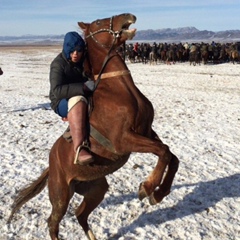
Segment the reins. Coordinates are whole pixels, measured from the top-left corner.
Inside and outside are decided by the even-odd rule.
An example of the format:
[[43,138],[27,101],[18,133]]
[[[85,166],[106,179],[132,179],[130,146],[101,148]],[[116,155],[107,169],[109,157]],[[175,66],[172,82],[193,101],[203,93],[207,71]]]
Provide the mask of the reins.
[[[111,72],[103,73],[104,70],[107,64],[112,57],[117,56],[114,54],[110,55],[114,45],[114,44],[119,37],[120,37],[122,30],[120,31],[113,31],[112,26],[113,28],[112,24],[113,16],[110,20],[110,28],[108,29],[101,29],[94,32],[91,32],[91,30],[90,30],[90,34],[85,37],[87,39],[91,37],[94,41],[97,44],[103,48],[109,48],[108,52],[103,62],[102,66],[98,75],[94,75],[95,84],[95,88],[97,88],[98,84],[100,83],[101,79],[118,76],[130,74],[130,70],[122,70]],[[90,126],[90,135],[109,151],[115,154],[116,154],[116,150],[114,146],[109,139],[108,139],[103,135],[95,128],[91,125]],[[101,32],[108,32],[108,33],[113,35],[113,39],[112,44],[108,46],[100,43],[94,36],[99,33],[103,33]]]

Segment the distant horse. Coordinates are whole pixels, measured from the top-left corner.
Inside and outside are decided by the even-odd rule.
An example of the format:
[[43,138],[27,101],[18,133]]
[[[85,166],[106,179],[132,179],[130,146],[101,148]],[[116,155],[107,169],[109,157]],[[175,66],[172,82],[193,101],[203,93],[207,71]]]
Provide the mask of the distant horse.
[[214,64],[219,64],[220,62],[219,58],[220,56],[220,51],[219,47],[215,46],[213,49],[213,51],[212,60]]
[[171,64],[171,61],[174,65],[176,62],[176,52],[172,49],[168,50],[166,53],[166,58],[167,56],[166,62],[167,64]]
[[189,59],[190,65],[196,66],[198,63],[200,66],[200,53],[197,49],[196,51],[190,52],[189,55]]
[[139,61],[139,56],[138,52],[137,52],[132,48],[128,48],[127,50],[127,54],[128,58],[131,63],[134,63]]
[[176,45],[176,55],[177,61],[182,62],[184,61],[183,54],[185,49],[183,45],[180,43]]
[[182,62],[183,62],[183,49],[177,49],[176,54],[177,61]]
[[229,57],[226,51],[225,46],[221,48],[220,51],[219,58],[218,58],[220,63],[223,62],[224,62],[228,61]]
[[146,64],[149,60],[150,49],[150,45],[146,43],[143,44],[142,43],[140,47],[139,47],[141,58],[142,63]]
[[160,53],[160,60],[163,62],[165,62],[167,58],[167,53],[166,55],[167,51],[165,50],[161,50]]
[[237,62],[240,60],[240,56],[238,51],[236,50],[232,50],[228,52],[230,60],[231,60],[234,65],[236,61]]
[[207,64],[208,62],[209,55],[207,50],[203,50],[202,52],[201,50],[201,57],[203,64]]
[[150,65],[155,64],[157,64],[158,58],[158,47],[155,42],[151,47],[150,45],[149,51],[150,49],[149,57],[149,61]]
[[157,64],[157,58],[158,60],[157,55],[157,53],[155,51],[151,51],[149,54],[149,61],[150,65],[155,64]]
[[182,61],[185,62],[189,60],[189,49],[184,49],[182,53]]
[[75,192],[84,196],[83,200],[76,212],[77,220],[90,240],[96,239],[88,224],[88,216],[101,202],[109,187],[105,176],[121,168],[128,160],[131,152],[152,153],[159,158],[156,166],[146,180],[140,186],[138,194],[140,200],[148,196],[151,204],[157,204],[169,193],[179,162],[176,156],[171,153],[168,146],[164,145],[152,128],[154,112],[152,104],[140,91],[134,83],[131,74],[122,58],[116,51],[117,47],[135,35],[136,29],[128,30],[129,26],[137,20],[133,14],[121,14],[114,17],[97,20],[90,24],[81,22],[78,23],[84,33],[87,44],[90,65],[97,87],[92,97],[93,109],[90,116],[91,134],[90,138],[92,154],[96,160],[88,166],[73,165],[74,154],[73,143],[69,143],[61,135],[50,150],[49,168],[45,169],[40,177],[29,186],[21,191],[15,201],[9,221],[12,219],[13,215],[22,205],[35,196],[46,186],[48,179],[49,195],[52,206],[52,211],[48,221],[50,236],[52,240],[58,240],[59,224],[67,210],[69,202]]

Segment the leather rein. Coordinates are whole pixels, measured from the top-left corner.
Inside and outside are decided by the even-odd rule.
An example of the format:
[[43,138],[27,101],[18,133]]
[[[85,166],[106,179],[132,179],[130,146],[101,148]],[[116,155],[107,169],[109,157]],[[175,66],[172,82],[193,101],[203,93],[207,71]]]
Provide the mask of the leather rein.
[[[105,29],[105,28],[97,30],[98,31],[93,32],[92,33],[90,29],[90,34],[85,37],[86,39],[90,37],[99,45],[104,48],[109,48],[108,54],[106,56],[104,60],[100,71],[98,75],[94,75],[95,85],[95,87],[96,89],[101,79],[119,76],[130,74],[130,71],[128,70],[115,71],[113,72],[103,73],[104,70],[106,66],[109,61],[114,55],[110,55],[113,48],[114,44],[118,38],[120,38],[122,31],[123,30],[118,31],[114,31],[113,28],[113,20],[114,16],[113,15],[110,19],[110,24],[109,29]],[[113,40],[111,45],[108,45],[102,44],[93,36],[95,35],[103,32],[107,32],[112,35],[113,35]]]

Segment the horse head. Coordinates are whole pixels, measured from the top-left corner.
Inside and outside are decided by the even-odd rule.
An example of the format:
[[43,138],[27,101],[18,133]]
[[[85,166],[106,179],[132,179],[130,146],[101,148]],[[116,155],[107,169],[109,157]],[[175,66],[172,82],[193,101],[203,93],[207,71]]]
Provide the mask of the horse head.
[[[89,65],[91,65],[92,71],[93,73],[101,75],[103,69],[109,68],[110,66],[108,62],[114,56],[119,56],[116,50],[122,44],[127,40],[132,39],[135,35],[137,29],[129,29],[130,25],[136,22],[136,17],[131,14],[125,13],[108,18],[100,19],[96,20],[91,23],[78,22],[79,27],[81,28],[84,33],[86,44],[87,42],[87,49]],[[116,66],[119,62],[123,62],[122,58],[117,61],[116,57],[114,59]]]
[[99,19],[94,21],[91,23],[78,22],[79,27],[81,28],[84,33],[87,44],[91,41],[91,45],[98,45],[108,49],[112,48],[115,49],[127,40],[131,40],[135,35],[137,29],[128,29],[131,24],[136,22],[136,16],[131,14],[125,13],[119,15],[113,16],[110,18]]

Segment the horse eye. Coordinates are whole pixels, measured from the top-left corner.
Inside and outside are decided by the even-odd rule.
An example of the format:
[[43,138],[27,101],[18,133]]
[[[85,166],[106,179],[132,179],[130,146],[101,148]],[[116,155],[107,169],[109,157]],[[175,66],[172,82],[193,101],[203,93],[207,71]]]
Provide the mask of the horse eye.
[[99,25],[100,25],[100,20],[96,20],[96,24]]

